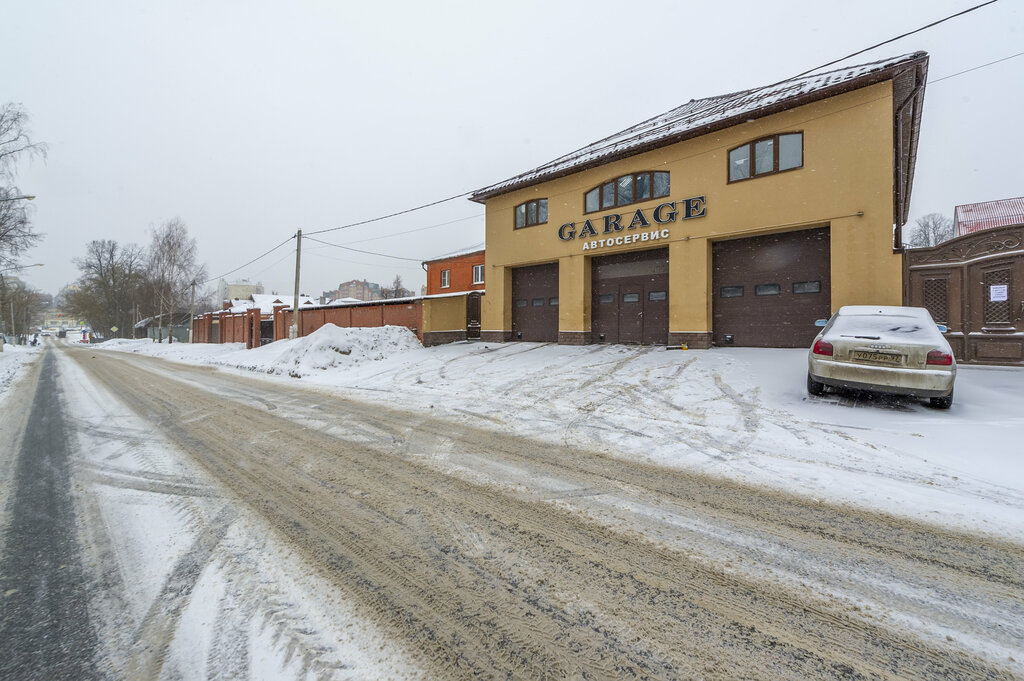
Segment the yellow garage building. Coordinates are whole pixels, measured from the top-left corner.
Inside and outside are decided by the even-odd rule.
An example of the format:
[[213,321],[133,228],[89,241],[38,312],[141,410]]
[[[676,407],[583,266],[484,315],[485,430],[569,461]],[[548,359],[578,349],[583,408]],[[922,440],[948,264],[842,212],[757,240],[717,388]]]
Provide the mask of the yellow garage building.
[[902,304],[901,226],[907,221],[928,61],[921,52],[688,103],[522,174],[474,192],[471,199],[486,205],[486,295],[483,301],[482,340],[555,341],[568,344],[613,343],[663,344],[705,348],[715,345],[790,347],[807,346],[817,331],[812,322],[847,304]]

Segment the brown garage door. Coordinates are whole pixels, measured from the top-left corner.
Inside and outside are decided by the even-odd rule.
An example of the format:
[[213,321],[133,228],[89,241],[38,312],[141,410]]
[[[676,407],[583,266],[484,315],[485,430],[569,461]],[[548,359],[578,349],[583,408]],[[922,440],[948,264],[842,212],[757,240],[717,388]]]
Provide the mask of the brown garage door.
[[759,347],[804,347],[810,344],[818,330],[814,325],[814,320],[830,317],[830,244],[828,227],[781,234],[713,243],[713,340],[714,344]]
[[668,334],[668,248],[594,258],[592,262],[592,336],[594,342],[637,344],[666,344]]
[[558,339],[558,266],[556,262],[551,264],[514,268],[512,272],[512,336],[514,340],[554,342]]

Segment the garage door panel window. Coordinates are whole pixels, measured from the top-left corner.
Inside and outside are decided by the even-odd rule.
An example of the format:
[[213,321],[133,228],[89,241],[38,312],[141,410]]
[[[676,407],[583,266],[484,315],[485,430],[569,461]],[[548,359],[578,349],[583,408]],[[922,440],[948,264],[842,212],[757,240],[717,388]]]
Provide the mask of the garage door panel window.
[[744,286],[725,286],[720,288],[720,298],[742,297],[744,294]]
[[640,301],[640,293],[626,293],[622,295],[622,303],[636,303]]
[[544,298],[540,297],[541,298],[533,298],[531,301],[531,306],[536,307],[543,307],[545,302]]
[[558,306],[559,304],[559,297],[550,297],[548,300],[548,305],[551,306]]
[[515,306],[520,308],[524,308],[528,306],[528,301],[525,299],[517,299],[515,302]]
[[548,212],[547,199],[545,198],[526,202],[515,207],[514,212],[515,229],[547,223],[548,217]]
[[648,294],[648,300],[654,302],[667,300],[667,291],[650,291]]
[[794,282],[792,285],[792,292],[795,294],[815,294],[821,292],[821,281],[807,281],[805,282]]
[[615,298],[614,294],[601,294],[598,298],[599,304],[609,304],[615,302]]
[[781,291],[781,288],[779,284],[759,284],[755,286],[755,295],[760,296],[779,295]]
[[584,194],[584,212],[589,213],[601,210],[638,203],[652,199],[668,197],[670,193],[670,177],[668,172],[658,171],[645,171],[621,176],[595,187]]
[[729,151],[728,156],[728,182],[734,182],[801,168],[803,164],[803,136],[801,131],[794,133],[784,133],[750,141]]

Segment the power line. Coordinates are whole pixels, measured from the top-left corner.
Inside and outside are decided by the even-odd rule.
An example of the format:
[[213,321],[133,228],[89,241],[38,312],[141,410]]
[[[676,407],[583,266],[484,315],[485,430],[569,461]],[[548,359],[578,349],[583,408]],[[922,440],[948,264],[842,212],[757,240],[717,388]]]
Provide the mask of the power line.
[[387,219],[437,205],[463,197],[469,196],[472,192],[465,192],[443,199],[375,218],[365,220],[316,231],[308,232],[307,236],[340,230],[371,223]]
[[213,281],[218,280],[242,269],[265,257],[285,244],[289,241],[295,238],[295,235],[289,237],[279,244],[266,252],[244,264],[230,271],[216,277],[205,280],[202,284],[209,283]]
[[933,84],[939,82],[961,75],[983,68],[1024,55],[1024,51],[1019,53],[977,66],[940,78],[928,81],[929,84]]
[[[753,90],[766,90],[807,75],[855,56],[925,30],[994,3],[999,0],[989,0],[983,3],[932,22],[928,24],[842,57],[817,66],[798,74],[765,86],[744,90],[727,95],[711,97],[706,105],[687,112],[687,116],[693,118],[717,108],[723,107],[730,102],[748,94]],[[592,155],[609,149],[620,143],[619,132],[602,139],[520,174],[520,176],[543,171],[546,167],[556,164],[570,164],[582,155]],[[644,131],[643,135],[648,137],[675,125],[677,121],[669,121]],[[653,119],[649,119],[631,127],[636,128]],[[602,147],[593,146],[605,142]]]
[[478,214],[445,222],[413,229],[405,231],[357,240],[348,243],[362,243],[370,241],[385,239],[397,236],[404,235],[436,228],[456,223],[486,217],[482,214]]
[[421,263],[423,259],[416,259],[396,256],[380,253],[363,250],[326,242],[315,238],[306,236],[306,239],[328,246],[339,248],[350,251],[371,255],[406,261]]
[[[807,70],[796,75],[766,86],[755,88],[761,90],[770,88],[807,75],[819,70],[912,35],[998,2],[998,0],[987,1],[929,23],[925,25]],[[456,195],[403,210],[377,217],[311,232],[305,236],[309,239],[325,245],[370,255],[414,262],[421,262],[420,260],[361,250],[313,239],[312,235],[326,233],[377,222],[445,203],[460,198],[469,196],[474,192],[463,192]],[[928,82],[935,83],[1023,55],[1023,52]],[[202,283],[207,283],[238,271],[269,254],[295,237],[292,236],[266,253],[231,271]],[[601,150],[588,145],[563,156],[559,160],[569,158],[585,150],[590,154]],[[415,232],[460,221],[455,220],[448,223],[415,229],[389,236]],[[721,106],[724,102],[719,98],[714,98],[704,109]],[[668,123],[649,130],[647,134],[669,127],[674,123]],[[522,174],[539,171],[552,162],[548,162]],[[734,99],[750,91],[746,90],[735,93],[731,98]],[[699,109],[688,114],[692,116],[701,113]]]
[[827,67],[882,46],[923,31],[927,29],[974,11],[988,5],[993,4],[999,0],[988,0],[988,1],[930,23],[911,31],[902,34],[842,57],[799,74],[787,80],[791,80],[811,73],[819,69]]
[[337,257],[319,252],[319,250],[310,249],[307,255],[326,261],[337,262],[384,270],[398,269],[412,271],[421,271],[421,267],[410,264],[400,264],[396,263],[378,264],[370,263],[365,261],[353,260],[341,257]]

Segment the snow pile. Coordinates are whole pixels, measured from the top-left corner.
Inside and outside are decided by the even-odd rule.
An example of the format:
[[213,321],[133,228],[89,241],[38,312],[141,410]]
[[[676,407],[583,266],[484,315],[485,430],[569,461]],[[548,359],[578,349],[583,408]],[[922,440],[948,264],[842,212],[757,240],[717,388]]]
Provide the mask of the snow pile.
[[0,403],[7,396],[10,386],[21,373],[22,368],[24,367],[38,356],[43,348],[29,346],[4,344],[3,351],[0,355]]
[[378,361],[423,349],[415,335],[405,327],[387,326],[372,328],[344,328],[329,323],[309,335],[293,340],[283,340],[252,349],[246,349],[243,343],[228,343],[220,344],[158,343],[144,339],[138,340],[118,339],[106,341],[95,348],[143,354],[181,362],[229,367],[254,372],[288,376],[299,378],[336,370],[344,370],[367,362]]
[[288,343],[282,352],[270,345],[254,351],[258,363],[261,358],[270,359],[264,371],[275,374],[283,374],[298,378],[337,368],[345,368],[371,361],[380,361],[393,356],[422,348],[415,335],[405,327],[387,326],[372,328],[342,328],[330,323],[309,335]]

